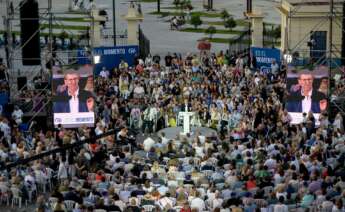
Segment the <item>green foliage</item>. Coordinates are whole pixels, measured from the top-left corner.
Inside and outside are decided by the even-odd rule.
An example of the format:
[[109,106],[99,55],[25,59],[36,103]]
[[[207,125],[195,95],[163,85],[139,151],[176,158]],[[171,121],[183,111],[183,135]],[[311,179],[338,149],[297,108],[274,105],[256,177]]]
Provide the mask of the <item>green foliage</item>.
[[191,18],[190,22],[195,28],[196,30],[197,28],[197,27],[201,25],[202,23],[202,19],[201,21],[200,15],[195,14],[191,16]]
[[225,28],[229,28],[230,30],[230,31],[237,26],[237,24],[235,20],[231,17],[229,18],[228,19],[224,21],[224,26]]
[[176,9],[180,4],[182,2],[179,0],[174,0],[173,3],[175,6]]
[[212,35],[216,33],[216,28],[213,26],[209,26],[205,31],[206,34],[209,34],[209,37],[212,38]]
[[60,35],[59,33],[59,38],[64,39],[68,37],[68,33],[67,32],[63,30],[64,31],[61,31]]
[[193,7],[190,0],[186,0],[184,1],[183,2],[183,8],[189,10],[193,10]]
[[230,15],[227,11],[226,9],[223,9],[220,14],[221,14],[221,17],[224,21],[230,17]]
[[273,36],[276,40],[277,39],[281,37],[281,26],[277,26],[274,30],[273,32]]

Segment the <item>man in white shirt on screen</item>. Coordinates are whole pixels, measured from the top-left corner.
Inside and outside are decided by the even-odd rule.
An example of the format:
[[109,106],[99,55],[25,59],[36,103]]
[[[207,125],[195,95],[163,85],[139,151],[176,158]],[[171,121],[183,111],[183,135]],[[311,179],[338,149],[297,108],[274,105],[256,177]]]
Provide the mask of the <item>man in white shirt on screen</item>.
[[64,77],[64,84],[58,87],[57,91],[56,96],[53,97],[53,109],[54,113],[70,113],[89,112],[93,112],[94,101],[93,96],[91,92],[85,90],[81,90],[79,86],[80,75],[76,71],[71,69],[72,70],[68,70]]
[[326,95],[320,92],[313,88],[314,78],[313,74],[309,71],[303,71],[299,73],[298,81],[298,85],[291,86],[290,90],[290,94],[288,98],[286,107],[289,112],[303,112],[308,113],[311,111],[314,113],[319,113],[322,111],[326,110],[327,106],[327,99]]

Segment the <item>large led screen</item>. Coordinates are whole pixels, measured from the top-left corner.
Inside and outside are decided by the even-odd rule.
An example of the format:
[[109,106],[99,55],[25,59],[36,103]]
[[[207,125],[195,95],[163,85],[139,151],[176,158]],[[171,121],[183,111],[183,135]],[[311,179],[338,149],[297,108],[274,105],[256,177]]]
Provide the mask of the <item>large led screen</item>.
[[61,125],[66,128],[76,128],[84,125],[90,127],[94,126],[95,118],[94,110],[95,100],[94,90],[93,67],[91,66],[83,66],[78,68],[64,67],[61,68],[57,67],[53,67],[52,88],[53,116],[54,116],[54,126],[57,127]]
[[311,69],[313,70],[305,69],[297,69],[294,67],[289,67],[287,75],[287,91],[286,108],[292,118],[292,124],[297,124],[302,123],[305,118],[309,112],[312,112],[317,122],[319,117],[322,112],[327,110],[328,104],[327,100],[328,92],[328,68],[324,66],[317,66]]

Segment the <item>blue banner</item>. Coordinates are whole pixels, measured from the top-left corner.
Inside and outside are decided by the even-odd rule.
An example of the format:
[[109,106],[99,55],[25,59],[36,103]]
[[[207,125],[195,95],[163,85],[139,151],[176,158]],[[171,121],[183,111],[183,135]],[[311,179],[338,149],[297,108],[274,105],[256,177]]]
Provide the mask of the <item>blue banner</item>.
[[[9,101],[9,96],[7,92],[1,92],[0,95],[0,114],[3,114],[4,109],[6,105]],[[8,115],[7,113],[6,115]]]
[[278,64],[280,67],[281,63],[280,55],[280,51],[279,49],[271,48],[265,48],[251,47],[251,52],[253,57],[254,56],[256,59],[256,63],[258,70],[259,68],[261,72],[266,73],[270,72],[271,70],[271,65],[273,60],[275,60]]
[[[129,66],[132,66],[134,61],[134,57],[139,54],[139,50],[138,46],[133,45],[131,46],[127,46],[105,47],[98,47],[93,49],[93,56],[100,56],[100,60],[99,63],[95,64],[95,68],[94,71],[95,75],[98,75],[102,69],[102,67],[106,67],[109,71],[113,69],[114,67],[118,67],[122,59],[126,62],[127,62]],[[85,51],[85,49],[79,49],[77,54],[78,60],[78,64],[83,65],[87,64],[91,64],[91,59],[90,61],[91,56],[89,52]]]

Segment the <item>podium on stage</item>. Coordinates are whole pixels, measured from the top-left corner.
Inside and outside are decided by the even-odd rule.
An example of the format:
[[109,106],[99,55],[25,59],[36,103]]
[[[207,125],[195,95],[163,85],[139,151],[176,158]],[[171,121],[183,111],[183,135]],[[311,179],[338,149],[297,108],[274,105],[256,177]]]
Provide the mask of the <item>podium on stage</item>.
[[183,120],[183,130],[182,134],[186,134],[191,132],[190,128],[191,122],[191,117],[195,115],[195,112],[190,112],[186,111],[188,112],[179,112],[178,117],[178,119],[179,121],[181,117]]

